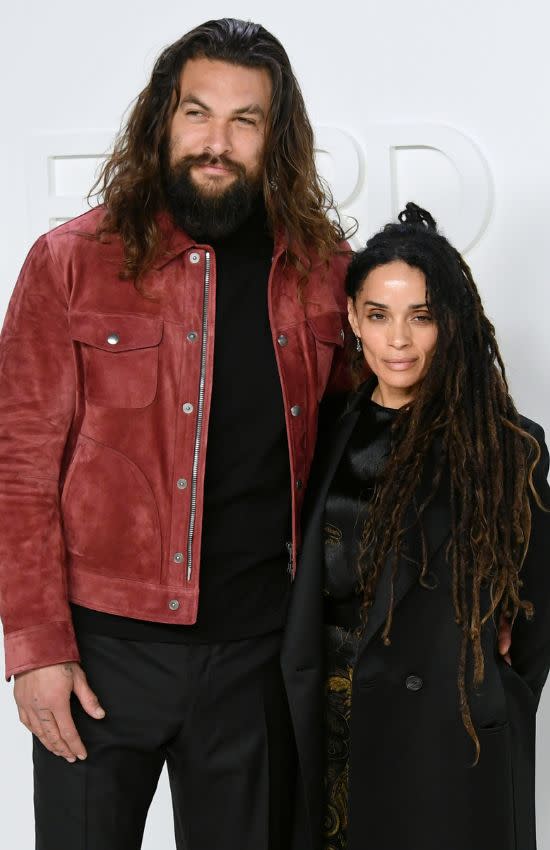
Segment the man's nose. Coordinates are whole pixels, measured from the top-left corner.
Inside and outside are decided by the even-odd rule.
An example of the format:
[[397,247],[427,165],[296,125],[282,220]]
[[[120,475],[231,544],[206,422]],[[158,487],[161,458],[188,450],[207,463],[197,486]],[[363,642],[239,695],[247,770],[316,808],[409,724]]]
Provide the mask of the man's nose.
[[205,148],[218,157],[231,152],[232,148],[230,129],[226,122],[219,122],[211,120],[209,123],[207,136],[205,142]]

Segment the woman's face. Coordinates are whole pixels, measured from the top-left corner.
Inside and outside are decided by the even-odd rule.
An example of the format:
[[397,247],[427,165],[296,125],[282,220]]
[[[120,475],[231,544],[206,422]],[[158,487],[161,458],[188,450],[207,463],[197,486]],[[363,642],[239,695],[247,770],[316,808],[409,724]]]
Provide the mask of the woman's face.
[[378,399],[384,406],[397,408],[411,401],[419,384],[424,377],[430,365],[437,341],[437,327],[426,301],[426,281],[423,272],[402,261],[395,261],[375,268],[368,274],[354,299],[348,298],[348,315],[351,326],[356,336],[360,337],[364,355],[368,365],[378,378]]

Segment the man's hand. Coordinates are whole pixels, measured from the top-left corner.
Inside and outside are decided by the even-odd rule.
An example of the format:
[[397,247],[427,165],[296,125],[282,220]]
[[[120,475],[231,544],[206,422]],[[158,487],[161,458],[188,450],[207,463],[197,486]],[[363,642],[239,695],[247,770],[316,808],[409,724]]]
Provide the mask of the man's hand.
[[512,640],[512,627],[508,618],[501,614],[499,622],[498,643],[499,653],[508,664],[511,665],[510,651]]
[[85,675],[79,664],[75,662],[67,662],[17,674],[15,678],[14,694],[21,722],[37,737],[48,750],[72,763],[78,758],[82,760],[86,758],[87,753],[75,726],[70,709],[70,696],[73,690],[84,710],[93,718],[102,719],[106,713],[100,705],[97,697],[90,688]]

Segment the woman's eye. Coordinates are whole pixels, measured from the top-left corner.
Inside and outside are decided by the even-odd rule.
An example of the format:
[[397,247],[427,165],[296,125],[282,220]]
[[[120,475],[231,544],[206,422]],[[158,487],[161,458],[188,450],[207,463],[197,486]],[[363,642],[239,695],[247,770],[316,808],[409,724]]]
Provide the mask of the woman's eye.
[[428,314],[421,314],[414,317],[412,318],[419,323],[428,323],[432,322],[432,316]]
[[374,312],[369,314],[368,318],[375,321],[382,320],[386,317],[383,313],[379,313]]

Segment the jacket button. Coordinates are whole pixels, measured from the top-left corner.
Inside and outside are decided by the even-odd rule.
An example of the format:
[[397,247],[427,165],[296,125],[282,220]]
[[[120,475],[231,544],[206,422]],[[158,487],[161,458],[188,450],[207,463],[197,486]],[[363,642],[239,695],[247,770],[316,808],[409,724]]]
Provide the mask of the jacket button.
[[173,557],[173,561],[176,563],[182,563],[184,558],[183,553],[179,552],[176,552]]
[[297,479],[296,482],[296,488],[298,489],[302,489],[303,485],[303,483],[301,479]]
[[189,259],[192,264],[196,264],[200,262],[200,254],[197,252],[193,252],[189,255]]
[[300,415],[301,413],[301,409],[300,405],[295,405],[291,407],[291,411],[292,416],[296,417]]
[[177,480],[177,488],[181,490],[185,489],[187,486],[187,481],[185,478],[181,478]]
[[187,334],[187,339],[189,342],[193,342],[196,341],[197,337],[197,333],[193,331],[192,331]]
[[415,692],[420,690],[423,686],[423,679],[415,675],[411,675],[407,677],[405,684],[408,690]]
[[173,599],[169,601],[168,606],[170,610],[175,611],[179,609],[180,605],[179,601],[177,599]]
[[119,343],[120,339],[119,335],[116,333],[111,333],[107,336],[107,340],[106,340],[109,345],[116,345]]
[[280,334],[277,338],[277,340],[278,344],[282,347],[286,346],[288,342],[288,339],[286,335],[282,334]]
[[192,413],[194,408],[192,403],[186,403],[182,405],[182,409],[184,413],[188,414]]

